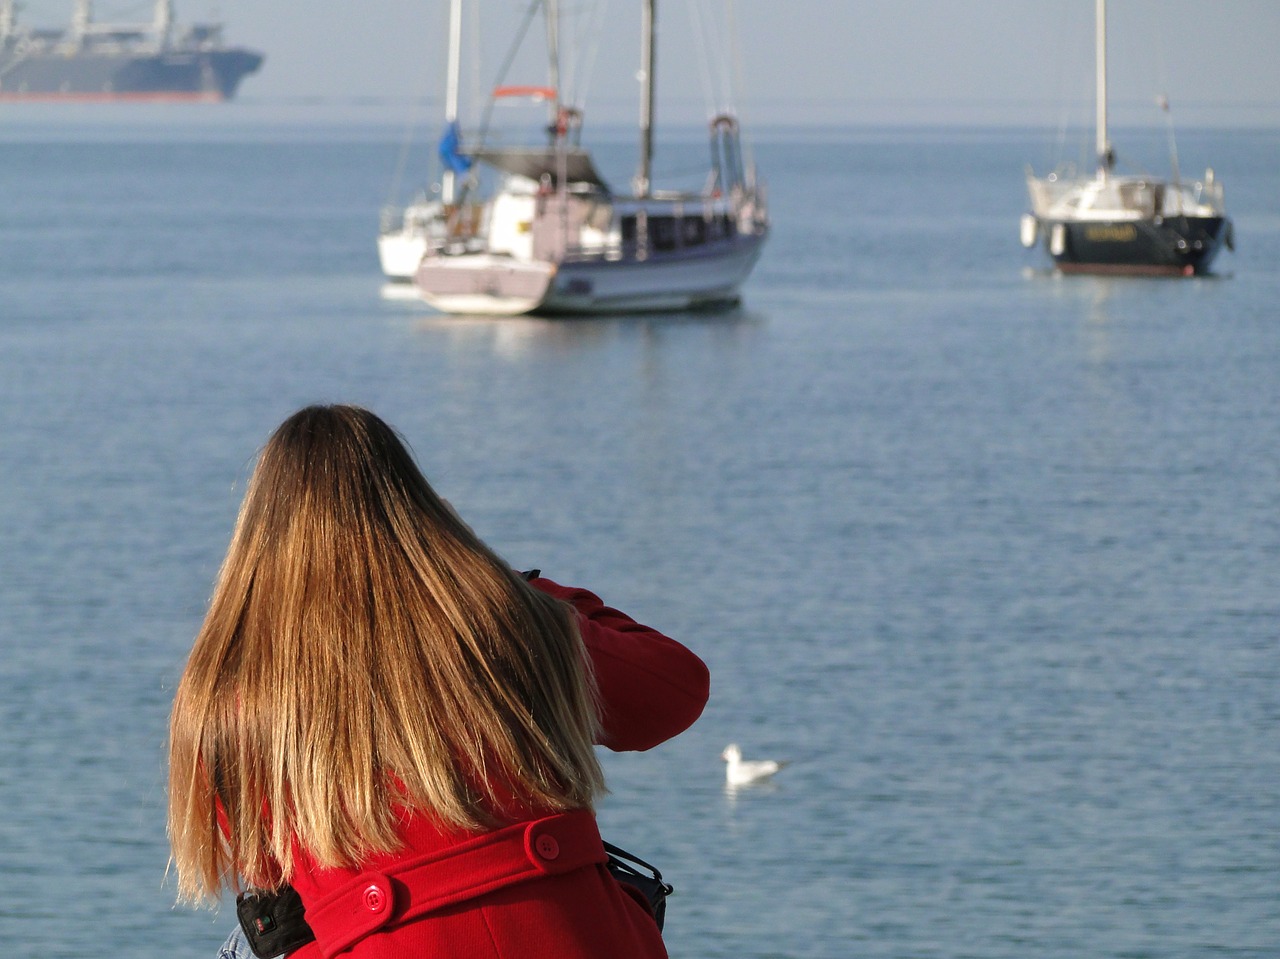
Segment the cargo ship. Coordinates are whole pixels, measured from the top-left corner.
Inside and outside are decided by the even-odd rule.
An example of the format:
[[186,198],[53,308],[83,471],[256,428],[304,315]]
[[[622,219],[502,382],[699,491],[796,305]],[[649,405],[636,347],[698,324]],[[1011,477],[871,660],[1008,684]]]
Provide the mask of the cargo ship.
[[180,27],[175,24],[172,0],[156,0],[152,20],[135,23],[101,23],[94,20],[92,0],[76,0],[70,25],[64,29],[34,28],[18,24],[15,0],[0,0],[0,101],[225,101],[234,96],[243,78],[260,68],[264,56],[251,50],[223,46],[221,24],[203,23]]

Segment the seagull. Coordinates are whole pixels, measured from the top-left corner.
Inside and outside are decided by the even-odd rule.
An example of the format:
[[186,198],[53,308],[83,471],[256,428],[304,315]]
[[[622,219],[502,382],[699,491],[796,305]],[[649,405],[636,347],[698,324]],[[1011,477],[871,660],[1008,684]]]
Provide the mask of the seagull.
[[726,772],[726,781],[729,786],[742,786],[762,781],[772,776],[787,764],[785,761],[765,760],[743,760],[740,748],[737,744],[730,744],[723,750],[721,758],[727,763]]

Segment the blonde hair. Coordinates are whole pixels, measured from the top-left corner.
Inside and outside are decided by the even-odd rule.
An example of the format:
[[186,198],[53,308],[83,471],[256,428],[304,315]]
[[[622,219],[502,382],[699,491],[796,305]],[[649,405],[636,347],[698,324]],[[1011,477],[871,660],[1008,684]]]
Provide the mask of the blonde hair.
[[180,896],[215,898],[224,887],[281,885],[292,875],[299,846],[320,866],[353,866],[367,855],[399,849],[399,806],[429,815],[444,828],[478,830],[495,825],[510,804],[547,811],[589,807],[604,782],[592,745],[599,723],[589,666],[571,607],[532,588],[486,547],[429,485],[396,433],[373,413],[352,406],[304,408],[284,422],[268,441],[254,470],[208,610],[176,692],[170,723],[168,821]]

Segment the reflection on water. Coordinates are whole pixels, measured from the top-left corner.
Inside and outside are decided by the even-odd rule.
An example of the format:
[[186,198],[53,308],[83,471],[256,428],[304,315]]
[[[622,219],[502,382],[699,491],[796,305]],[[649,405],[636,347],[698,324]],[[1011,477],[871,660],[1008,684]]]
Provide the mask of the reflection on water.
[[385,283],[380,287],[379,296],[384,300],[390,302],[404,302],[418,304],[422,304],[422,298],[416,287],[410,283],[396,282],[398,283]]
[[525,316],[520,317],[460,316],[429,312],[414,319],[413,328],[422,334],[434,337],[442,335],[450,342],[466,346],[468,350],[490,350],[493,355],[510,360],[551,353],[574,352],[595,349],[613,340],[637,340],[654,347],[665,332],[682,328],[700,328],[716,334],[734,336],[747,329],[763,325],[768,319],[759,312],[739,306],[715,310],[561,317]]

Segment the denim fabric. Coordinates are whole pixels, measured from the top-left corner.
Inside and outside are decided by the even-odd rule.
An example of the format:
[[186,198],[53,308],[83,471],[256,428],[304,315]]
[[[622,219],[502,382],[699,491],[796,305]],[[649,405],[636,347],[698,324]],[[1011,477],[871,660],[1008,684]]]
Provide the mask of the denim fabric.
[[251,950],[240,927],[238,925],[219,950],[217,959],[256,959]]

